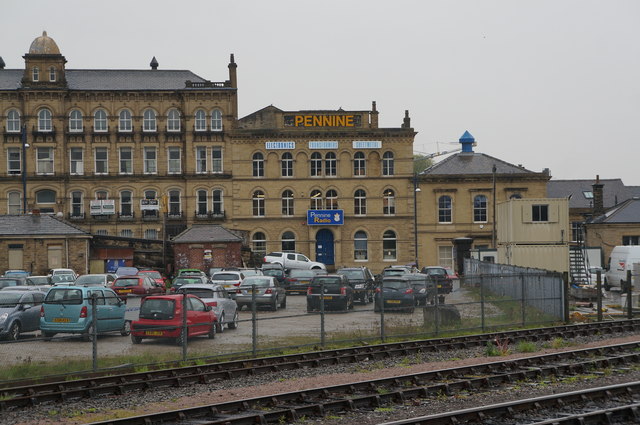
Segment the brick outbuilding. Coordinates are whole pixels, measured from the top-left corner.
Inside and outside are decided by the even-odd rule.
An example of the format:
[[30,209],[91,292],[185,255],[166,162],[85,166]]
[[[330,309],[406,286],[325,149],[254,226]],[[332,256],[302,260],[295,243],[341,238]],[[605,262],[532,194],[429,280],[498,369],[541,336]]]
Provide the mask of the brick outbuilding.
[[185,268],[196,268],[208,273],[211,267],[242,267],[242,261],[241,252],[243,239],[220,225],[193,225],[178,235],[172,240],[174,256],[174,267],[175,271]]

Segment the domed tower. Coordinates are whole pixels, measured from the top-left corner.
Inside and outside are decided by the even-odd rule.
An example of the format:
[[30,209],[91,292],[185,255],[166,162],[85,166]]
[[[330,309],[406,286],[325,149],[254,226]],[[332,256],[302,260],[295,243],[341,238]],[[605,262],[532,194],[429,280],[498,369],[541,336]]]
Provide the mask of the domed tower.
[[38,37],[33,41],[27,54],[23,57],[25,60],[25,69],[22,81],[23,87],[66,87],[65,67],[66,59],[62,56],[58,47],[55,41],[47,35],[44,30],[42,36]]

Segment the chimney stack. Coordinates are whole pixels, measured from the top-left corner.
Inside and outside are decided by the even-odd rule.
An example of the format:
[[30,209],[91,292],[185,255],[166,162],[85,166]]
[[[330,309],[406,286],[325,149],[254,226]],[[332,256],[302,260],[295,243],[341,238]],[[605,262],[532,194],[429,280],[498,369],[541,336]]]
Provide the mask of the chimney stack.
[[592,185],[593,199],[593,217],[597,217],[605,213],[604,207],[603,192],[603,188],[604,184],[600,184],[599,175],[596,175],[596,182]]

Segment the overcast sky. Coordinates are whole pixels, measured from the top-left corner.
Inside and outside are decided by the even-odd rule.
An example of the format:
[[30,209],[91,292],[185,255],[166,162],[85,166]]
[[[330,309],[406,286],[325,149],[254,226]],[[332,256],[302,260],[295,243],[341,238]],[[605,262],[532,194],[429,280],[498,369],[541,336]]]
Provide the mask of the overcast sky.
[[467,130],[477,139],[476,150],[537,172],[549,168],[554,179],[622,178],[626,185],[640,185],[640,0],[518,0],[418,1],[344,0],[234,0],[220,1],[110,0],[102,1],[0,0],[0,54],[9,69],[22,68],[30,43],[45,30],[57,43],[70,69],[147,69],[154,55],[162,69],[187,69],[210,81],[228,80],[229,54],[234,53],[238,69],[240,117],[272,104],[284,110],[323,109],[368,110],[376,100],[382,127],[400,127],[406,109],[417,133],[414,150],[425,154],[457,148],[460,136]]

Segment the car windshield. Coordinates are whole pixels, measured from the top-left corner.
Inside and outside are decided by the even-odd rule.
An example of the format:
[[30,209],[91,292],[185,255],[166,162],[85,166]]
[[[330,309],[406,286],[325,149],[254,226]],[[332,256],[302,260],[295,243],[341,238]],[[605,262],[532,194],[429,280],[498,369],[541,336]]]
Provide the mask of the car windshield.
[[83,298],[82,294],[82,290],[78,289],[70,288],[52,288],[47,294],[44,303],[67,304],[82,304]]
[[400,289],[404,289],[408,287],[408,283],[406,281],[394,280],[384,280],[383,283],[383,287],[386,289],[396,289],[396,290]]
[[0,292],[0,308],[12,308],[16,307],[22,295],[22,294],[18,293],[4,292]]
[[257,287],[266,287],[270,286],[270,281],[272,281],[268,278],[260,277],[251,277],[246,279],[242,282],[241,286],[245,287],[254,285]]
[[311,283],[314,285],[318,285],[318,286],[323,284],[326,285],[337,285],[341,284],[341,280],[339,278],[331,277],[326,277],[317,278],[317,277],[313,279]]
[[52,283],[57,283],[72,282],[75,280],[73,275],[69,274],[56,274],[58,275],[53,275],[51,278]]
[[314,271],[308,270],[303,270],[295,269],[291,271],[289,275],[291,277],[299,278],[303,277],[307,277],[311,278],[315,276],[316,275]]
[[115,287],[123,287],[134,286],[138,286],[139,282],[140,281],[136,278],[125,278],[121,279],[117,279],[114,284]]
[[212,276],[212,280],[232,281],[239,280],[240,280],[240,278],[237,274],[227,273],[216,273]]
[[364,279],[363,272],[364,271],[358,270],[338,270],[337,273],[345,276],[350,279]]
[[267,270],[263,270],[263,274],[267,276],[275,276],[273,277],[283,276],[284,274],[284,272],[280,269],[265,269]]
[[6,277],[19,277],[28,276],[29,273],[25,271],[17,270],[8,270],[10,271],[6,271],[4,275]]
[[202,280],[201,280],[197,278],[179,277],[175,279],[174,279],[173,283],[174,287],[176,285],[184,285],[190,283],[202,283]]
[[402,275],[407,273],[407,271],[403,269],[385,269],[383,273],[384,276],[397,276]]
[[154,279],[161,279],[162,277],[160,273],[156,271],[142,271],[144,272],[140,272],[137,274],[149,276]]
[[431,276],[446,276],[447,274],[445,269],[435,268],[437,269],[426,269],[426,274],[430,275]]
[[45,276],[41,276],[39,277],[31,277],[27,279],[27,283],[30,285],[49,285],[50,280],[49,277]]
[[245,276],[254,276],[261,275],[262,272],[260,270],[254,269],[247,269],[249,270],[244,270],[242,271]]
[[75,283],[79,285],[82,284],[102,284],[106,281],[104,276],[94,275],[84,275],[77,278]]
[[183,293],[195,295],[200,298],[214,298],[215,294],[214,295],[214,290],[205,288],[183,288],[179,290],[179,293]]
[[175,304],[173,299],[147,299],[141,304],[139,317],[147,319],[164,320],[173,319],[174,315],[174,308]]
[[3,279],[1,280],[0,281],[0,287],[14,286],[18,286],[20,283],[20,281],[19,280],[9,279]]

